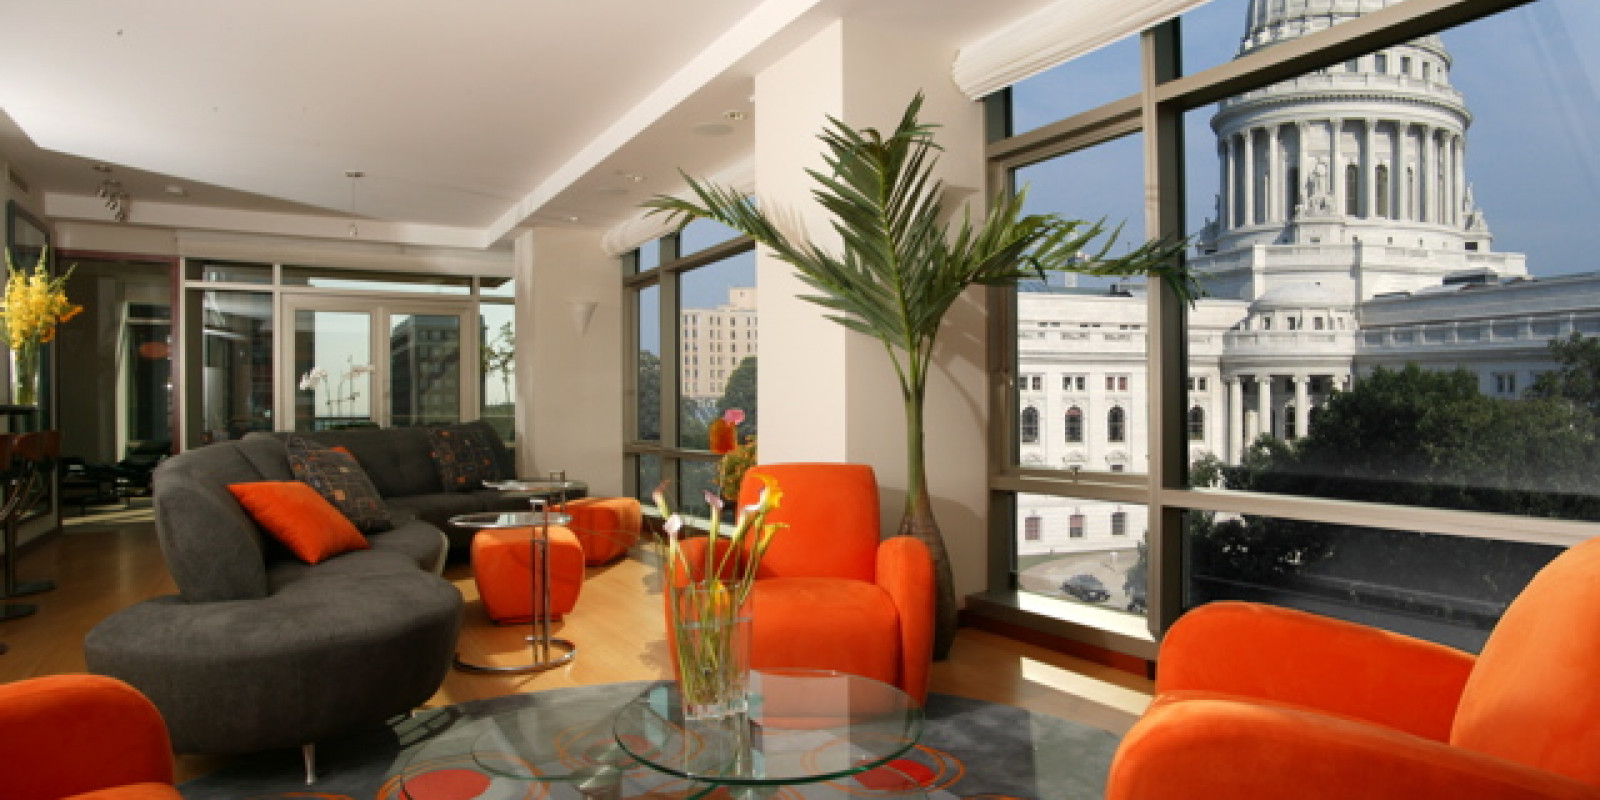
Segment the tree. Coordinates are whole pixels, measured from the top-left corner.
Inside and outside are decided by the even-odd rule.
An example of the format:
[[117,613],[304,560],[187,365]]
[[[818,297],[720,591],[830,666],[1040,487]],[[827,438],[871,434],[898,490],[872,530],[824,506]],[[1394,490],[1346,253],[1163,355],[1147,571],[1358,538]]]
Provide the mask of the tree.
[[1600,421],[1600,337],[1588,338],[1574,331],[1568,339],[1553,339],[1549,344],[1549,348],[1556,360],[1562,365],[1559,369],[1540,374],[1526,393],[1529,398],[1564,399],[1585,408],[1592,417]]
[[723,395],[717,404],[715,416],[720,416],[729,409],[739,409],[746,414],[738,429],[738,440],[742,442],[746,437],[756,435],[758,430],[757,419],[757,358],[753,356],[746,356],[730,375],[726,383]]
[[640,350],[638,358],[638,373],[636,377],[638,434],[639,439],[643,441],[660,441],[661,363],[658,355],[647,350]]

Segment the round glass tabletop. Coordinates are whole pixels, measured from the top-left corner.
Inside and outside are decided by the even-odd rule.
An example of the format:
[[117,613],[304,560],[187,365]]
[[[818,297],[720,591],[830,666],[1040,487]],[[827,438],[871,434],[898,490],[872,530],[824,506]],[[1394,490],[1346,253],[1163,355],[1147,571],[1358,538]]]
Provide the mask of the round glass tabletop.
[[685,720],[676,683],[668,682],[646,690],[616,713],[613,726],[616,741],[627,755],[661,772],[698,782],[750,786],[812,783],[849,777],[877,769],[910,750],[921,736],[924,712],[906,693],[882,682],[843,673],[807,670],[759,670],[750,672],[749,715],[710,721]]
[[580,491],[587,492],[587,483],[582,481],[560,479],[527,478],[499,481],[483,481],[485,488],[513,494],[536,494],[541,495],[568,494]]
[[503,511],[499,512],[482,512],[452,516],[449,521],[455,525],[468,528],[511,528],[553,526],[565,526],[571,522],[571,516],[565,513],[536,511]]

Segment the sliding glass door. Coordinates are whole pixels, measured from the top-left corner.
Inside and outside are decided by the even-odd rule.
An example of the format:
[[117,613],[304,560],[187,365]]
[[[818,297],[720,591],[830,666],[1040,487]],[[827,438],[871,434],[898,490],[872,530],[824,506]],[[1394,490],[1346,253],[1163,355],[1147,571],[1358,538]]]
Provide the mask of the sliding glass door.
[[284,296],[284,319],[292,320],[292,329],[284,344],[290,350],[277,361],[288,374],[280,375],[280,407],[292,409],[294,430],[310,431],[363,427],[412,426],[460,421],[463,409],[477,407],[474,387],[462,380],[462,364],[467,348],[476,354],[477,340],[467,341],[462,334],[470,328],[470,306],[430,302],[425,306],[376,298]]

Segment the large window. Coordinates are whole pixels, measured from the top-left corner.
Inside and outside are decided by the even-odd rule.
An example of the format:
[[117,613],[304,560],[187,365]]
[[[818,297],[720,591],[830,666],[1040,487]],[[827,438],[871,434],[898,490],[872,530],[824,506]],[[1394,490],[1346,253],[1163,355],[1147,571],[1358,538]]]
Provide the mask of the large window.
[[[1149,550],[1151,630],[1164,630],[1187,606],[1231,596],[1309,608],[1473,649],[1529,575],[1563,547],[1600,531],[1600,276],[1585,231],[1600,207],[1600,154],[1585,143],[1600,114],[1586,89],[1600,76],[1600,59],[1575,44],[1600,35],[1600,7],[1582,0],[1412,0],[1312,12],[1306,4],[1215,0],[1139,38],[1155,73],[1130,83],[1157,86],[1129,102],[1073,111],[1057,121],[1013,119],[1010,129],[1034,132],[990,145],[996,173],[1030,186],[1030,206],[1126,226],[1134,239],[1155,234],[1188,237],[1187,257],[1207,292],[1193,309],[1142,286],[1023,286],[1007,316],[1015,343],[1007,373],[1089,374],[1086,413],[1106,420],[1104,443],[1062,441],[1062,451],[1036,460],[1019,458],[993,479],[1027,508],[1150,500],[1147,527],[1124,518],[1109,541]],[[993,590],[1036,592],[1046,584],[1024,575],[1060,555],[1027,541],[1014,515],[994,531],[1020,554],[1007,584]],[[1122,630],[1067,603],[1048,613],[1073,626]],[[1026,92],[1045,95],[1084,64],[1029,79]],[[1341,26],[1379,4],[1390,29]],[[1111,637],[1118,648],[1153,656],[1148,636]],[[1018,406],[996,416],[1002,431],[1019,440]],[[1059,322],[1060,336],[1038,334],[1040,320]],[[1246,73],[1210,69],[1239,58]],[[1096,524],[1087,514],[1082,539],[1093,544]],[[1074,466],[1067,476],[1034,465]],[[1161,71],[1181,61],[1193,75]],[[1121,432],[1112,410],[1127,411]]]
[[635,401],[628,452],[634,494],[645,500],[659,482],[668,482],[675,507],[703,513],[706,506],[704,492],[718,490],[718,457],[709,451],[709,425],[719,418],[736,420],[736,439],[742,444],[753,444],[759,428],[756,388],[759,345],[754,245],[725,228],[698,221],[624,258],[623,268],[633,303]]

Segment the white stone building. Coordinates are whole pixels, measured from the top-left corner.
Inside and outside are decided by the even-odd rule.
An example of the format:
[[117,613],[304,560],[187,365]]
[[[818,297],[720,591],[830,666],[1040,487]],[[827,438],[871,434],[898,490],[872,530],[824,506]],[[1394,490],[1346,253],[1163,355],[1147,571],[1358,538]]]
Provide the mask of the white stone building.
[[[1514,397],[1552,366],[1547,343],[1570,333],[1600,334],[1600,274],[1533,279],[1521,254],[1493,252],[1490,228],[1468,181],[1467,134],[1471,119],[1464,97],[1449,84],[1452,58],[1437,37],[1430,36],[1221,102],[1214,118],[1221,189],[1191,258],[1209,294],[1189,316],[1191,459],[1212,453],[1233,464],[1261,433],[1291,440],[1305,433],[1306,414],[1377,367],[1466,368],[1478,374],[1481,391]],[[1018,294],[1021,464],[1047,468],[1144,472],[1146,468],[1144,298],[1097,291],[1032,287]],[[1143,508],[1024,496],[1018,507],[1018,551],[1022,555],[1134,548],[1144,529]],[[1327,27],[1400,0],[1253,0],[1240,56]]]
[[752,287],[729,287],[728,302],[713,308],[684,308],[680,313],[681,359],[680,388],[683,398],[699,401],[716,401],[723,396],[728,378],[745,358],[758,355],[756,289]]

